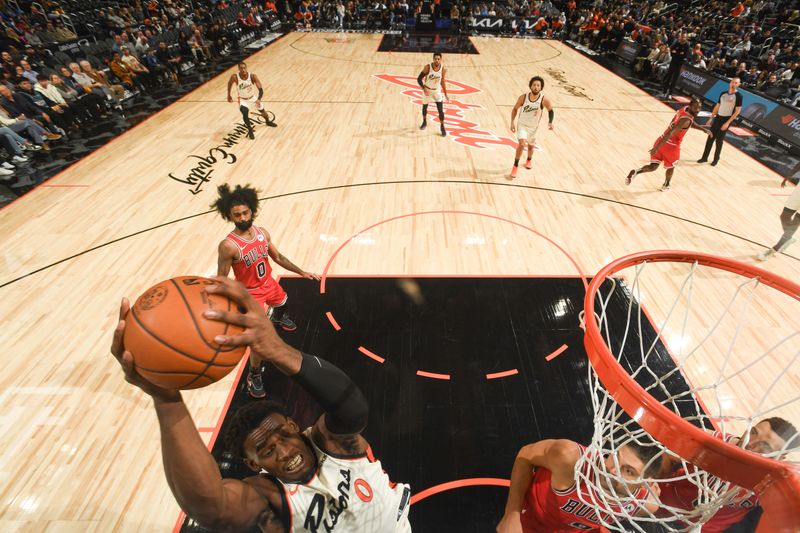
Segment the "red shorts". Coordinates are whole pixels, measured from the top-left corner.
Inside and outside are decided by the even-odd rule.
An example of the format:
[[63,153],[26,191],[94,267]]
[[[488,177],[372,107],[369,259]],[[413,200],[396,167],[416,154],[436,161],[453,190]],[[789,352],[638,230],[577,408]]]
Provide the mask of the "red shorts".
[[[651,155],[651,163],[657,163],[655,162],[663,163],[665,169],[673,168],[680,158],[680,146],[667,143],[661,147],[661,149]],[[659,139],[654,143],[654,147],[661,140]]]
[[287,295],[277,281],[269,276],[262,286],[253,288],[247,288],[248,292],[261,304],[266,308],[269,307],[276,307],[284,304],[287,299]]

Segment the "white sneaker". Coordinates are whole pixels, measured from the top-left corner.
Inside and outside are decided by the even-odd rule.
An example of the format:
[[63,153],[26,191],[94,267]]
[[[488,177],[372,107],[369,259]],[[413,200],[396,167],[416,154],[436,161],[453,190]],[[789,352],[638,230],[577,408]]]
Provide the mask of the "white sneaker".
[[661,192],[665,192],[669,190],[670,190],[671,186],[669,185],[661,185],[663,186],[659,189]]
[[2,168],[9,170],[13,170],[15,167],[15,166],[7,162],[3,162],[2,164]]
[[24,163],[29,161],[28,157],[16,155],[12,157],[12,161],[16,163]]
[[0,167],[0,176],[7,176],[12,175],[15,173],[12,171],[2,167]]
[[768,248],[757,255],[756,258],[760,261],[766,261],[769,257],[773,256],[776,252],[773,248]]

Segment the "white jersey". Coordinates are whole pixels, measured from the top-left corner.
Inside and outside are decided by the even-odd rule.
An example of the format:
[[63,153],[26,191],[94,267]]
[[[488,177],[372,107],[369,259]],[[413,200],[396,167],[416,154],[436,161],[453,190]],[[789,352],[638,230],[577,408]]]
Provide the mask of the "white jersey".
[[518,126],[537,126],[542,116],[542,111],[543,93],[540,93],[536,100],[530,101],[530,91],[525,96],[525,101],[519,110],[518,121]]
[[441,89],[441,85],[443,69],[443,65],[441,65],[438,71],[434,70],[433,64],[429,64],[429,72],[425,78],[424,84],[427,89],[438,93]]
[[239,99],[246,100],[253,99],[256,93],[255,90],[255,86],[252,80],[252,75],[249,71],[246,79],[242,79],[237,71],[236,78],[237,76],[237,87]]
[[282,484],[290,512],[290,533],[395,533],[411,531],[408,519],[410,488],[407,484],[392,483],[379,462],[373,458],[370,449],[366,454],[352,458],[337,458],[319,449],[311,438],[311,427],[304,432],[311,444],[318,458],[318,469],[311,481],[305,484]]

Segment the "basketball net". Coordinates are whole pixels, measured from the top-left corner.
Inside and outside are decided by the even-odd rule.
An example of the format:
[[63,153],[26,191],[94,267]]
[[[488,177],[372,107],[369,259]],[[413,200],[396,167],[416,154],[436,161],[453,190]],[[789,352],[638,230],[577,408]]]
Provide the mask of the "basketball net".
[[[750,441],[750,429],[764,419],[780,416],[800,428],[800,329],[800,292],[795,284],[752,266],[702,254],[683,252],[655,252],[630,255],[605,267],[588,288],[592,298],[591,317],[582,318],[591,365],[587,365],[594,417],[593,439],[574,470],[581,500],[595,509],[601,525],[616,531],[652,531],[657,522],[663,531],[696,531],[724,506],[750,507],[756,504],[755,489],[764,504],[762,487],[770,485],[760,469],[765,463],[798,476],[786,483],[800,483],[797,459],[800,437],[791,440],[780,450],[759,454],[742,450]],[[630,482],[621,476],[620,449],[632,442],[656,452],[643,471],[652,465],[656,471]],[[684,506],[667,505],[658,494],[672,487],[682,486]],[[799,531],[800,524],[784,522],[799,519],[797,515],[781,518],[771,531]],[[711,457],[718,450],[745,458],[739,463]],[[655,512],[643,506],[643,494],[659,509]],[[774,510],[777,517],[782,510],[765,506],[765,518]],[[797,514],[797,494],[789,504]],[[747,490],[732,483],[737,479]]]

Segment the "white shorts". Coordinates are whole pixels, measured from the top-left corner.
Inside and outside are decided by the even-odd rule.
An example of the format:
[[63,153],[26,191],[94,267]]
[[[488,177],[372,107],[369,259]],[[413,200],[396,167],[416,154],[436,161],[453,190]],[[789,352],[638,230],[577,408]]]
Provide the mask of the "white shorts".
[[255,109],[259,111],[263,110],[263,102],[257,101],[257,97],[254,97],[247,99],[240,97],[238,98],[239,106],[247,107],[250,111],[251,110]]
[[443,95],[441,90],[434,91],[429,89],[427,92],[423,91],[423,105],[427,105],[431,102],[443,102]]
[[530,146],[534,143],[537,130],[538,130],[538,124],[534,125],[529,125],[517,124],[517,137],[518,141],[526,141]]

